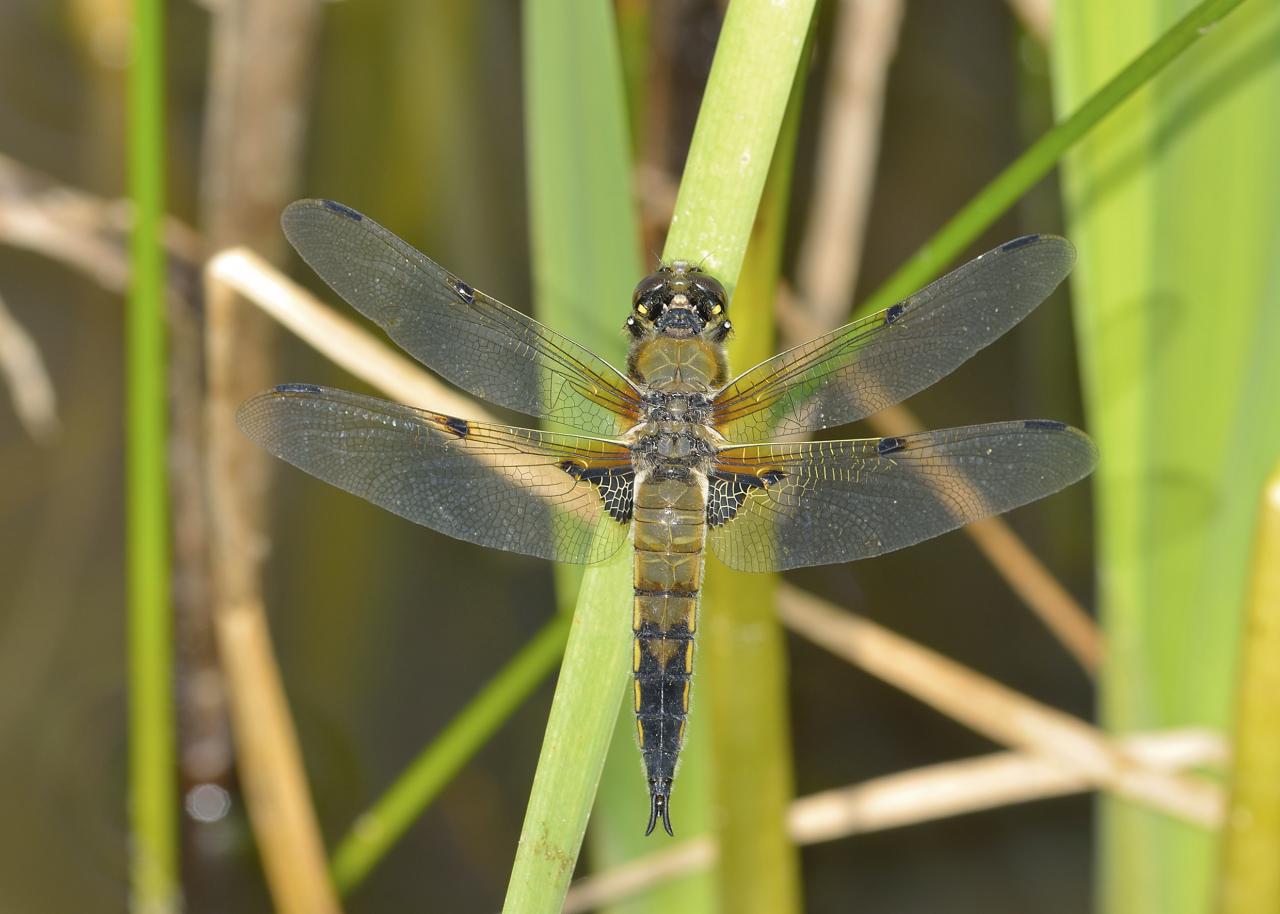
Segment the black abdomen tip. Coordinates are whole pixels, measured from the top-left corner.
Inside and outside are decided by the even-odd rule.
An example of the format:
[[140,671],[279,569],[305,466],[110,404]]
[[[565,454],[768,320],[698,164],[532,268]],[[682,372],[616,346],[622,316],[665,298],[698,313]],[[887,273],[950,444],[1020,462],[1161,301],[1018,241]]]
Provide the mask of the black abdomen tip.
[[657,821],[661,819],[664,829],[668,835],[674,837],[674,834],[670,819],[670,791],[672,782],[666,778],[660,783],[650,780],[651,804],[650,814],[645,834],[647,838],[654,831]]

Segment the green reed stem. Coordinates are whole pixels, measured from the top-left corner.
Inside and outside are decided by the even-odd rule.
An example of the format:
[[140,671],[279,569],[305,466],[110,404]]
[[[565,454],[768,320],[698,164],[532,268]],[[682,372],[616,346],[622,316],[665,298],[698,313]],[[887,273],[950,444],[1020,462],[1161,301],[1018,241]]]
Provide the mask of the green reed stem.
[[[731,320],[746,332],[730,347],[739,369],[772,354],[772,302],[779,269],[801,81],[798,77],[814,4],[775,5],[761,0],[735,0],[727,12],[686,165],[663,258],[699,262],[731,291],[743,280],[730,306]],[[709,683],[701,691],[712,712],[712,780],[718,817],[716,833],[720,849],[717,881],[723,910],[783,914],[800,908],[798,858],[785,833],[785,815],[792,791],[783,641],[774,610],[772,576],[747,578],[709,560],[702,626],[702,657]],[[789,100],[792,119],[786,136],[780,139]],[[742,271],[749,243],[753,252],[750,271]],[[760,203],[768,179],[772,189],[767,207]]]
[[663,255],[665,260],[687,260],[702,265],[733,293],[742,265],[814,7],[813,0],[779,4],[763,0],[734,0],[728,8],[696,125]]
[[129,802],[132,839],[131,890],[133,911],[149,914],[177,911],[180,903],[172,652],[167,505],[165,339],[165,259],[162,245],[164,169],[163,11],[160,0],[136,0],[135,9],[134,63],[129,77],[129,179],[135,219],[131,250],[132,277],[127,313],[126,401],[127,405],[126,497],[129,679]]
[[[721,909],[746,914],[784,914],[801,909],[799,856],[787,833],[786,818],[794,793],[789,722],[785,635],[776,611],[776,574],[741,574],[708,557],[700,657],[712,733],[713,782],[719,855],[716,873]],[[805,84],[803,71],[794,75],[792,89],[729,314],[739,331],[730,340],[731,375],[769,357],[776,349],[773,318],[787,223],[794,157]]]
[[1280,780],[1275,776],[1280,769],[1280,463],[1264,486],[1262,505],[1259,513],[1237,698],[1231,799],[1224,829],[1223,863],[1218,884],[1216,914],[1266,914],[1280,910],[1280,807]]
[[[638,271],[636,222],[630,194],[630,157],[620,56],[611,4],[603,0],[530,0],[524,5],[526,124],[535,297],[539,317],[607,357],[616,358],[622,343],[620,302],[627,302]],[[631,553],[624,547],[614,559],[585,570],[504,904],[507,914],[553,914],[560,911],[578,856],[630,669]],[[563,595],[573,575],[560,574],[557,579]]]

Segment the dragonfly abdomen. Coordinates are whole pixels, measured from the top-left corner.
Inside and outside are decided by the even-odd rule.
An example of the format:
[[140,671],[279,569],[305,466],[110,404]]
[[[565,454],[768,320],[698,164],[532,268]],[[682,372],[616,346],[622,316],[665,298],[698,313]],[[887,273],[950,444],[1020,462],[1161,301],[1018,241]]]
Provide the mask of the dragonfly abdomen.
[[652,800],[648,834],[660,818],[670,834],[669,799],[683,738],[689,702],[706,529],[706,484],[701,474],[691,471],[671,477],[640,479],[636,485],[634,509],[634,574],[633,647],[634,699],[638,735]]

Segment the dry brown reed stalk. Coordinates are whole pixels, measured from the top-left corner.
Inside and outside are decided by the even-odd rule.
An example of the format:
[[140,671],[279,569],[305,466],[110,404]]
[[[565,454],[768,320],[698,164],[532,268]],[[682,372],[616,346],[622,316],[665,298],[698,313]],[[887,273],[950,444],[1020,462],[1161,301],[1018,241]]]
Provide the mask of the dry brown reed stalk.
[[263,258],[244,247],[222,251],[209,262],[210,273],[337,365],[398,401],[480,421],[499,421],[479,402],[448,387],[411,360],[392,349],[382,340],[325,304],[277,270]]
[[[237,405],[274,379],[270,344],[274,325],[241,301],[233,289],[210,275],[205,285],[207,482],[210,516],[214,627],[235,732],[237,757],[249,814],[275,907],[285,914],[331,914],[342,910],[329,873],[297,740],[274,654],[259,585],[259,563],[265,551],[264,510],[268,471],[266,459],[236,429],[234,416]],[[284,253],[277,217],[294,192],[306,120],[305,96],[320,11],[317,0],[284,0],[272,3],[226,0],[215,7],[202,168],[202,214],[209,250],[242,243],[275,258]]]
[[1101,731],[1082,720],[1035,701],[941,655],[784,583],[779,589],[779,607],[784,623],[797,633],[998,743],[1044,758],[1107,791],[1201,826],[1214,827],[1221,823],[1224,800],[1218,785],[1204,779],[1148,767],[1116,745]]
[[55,390],[36,342],[14,316],[0,296],[0,373],[8,387],[16,416],[33,440],[43,445],[52,444],[61,427],[57,415]]
[[1052,37],[1055,0],[1008,0],[1009,5],[1028,33],[1042,44],[1048,45]]
[[[38,171],[0,153],[0,243],[31,251],[76,269],[110,291],[124,292],[127,287],[129,268],[126,246],[132,221],[129,201],[104,199],[58,182]],[[166,243],[176,266],[193,264],[199,259],[201,246],[195,231],[175,220],[169,220],[166,229]]]
[[844,0],[837,8],[816,158],[814,187],[796,269],[798,285],[816,332],[787,341],[791,346],[836,327],[846,319],[850,299],[858,275],[874,185],[888,70],[895,54],[905,3],[901,0]]
[[[917,768],[797,799],[789,810],[788,829],[792,839],[802,846],[1025,802],[1085,792],[1097,786],[1086,777],[1075,774],[1046,758],[1021,752],[1001,752],[979,757]],[[686,841],[576,882],[567,895],[563,914],[577,914],[614,904],[663,882],[709,867],[716,859],[714,839],[703,837]],[[1120,741],[1118,748],[1150,769],[1166,771],[1225,765],[1227,753],[1222,737],[1208,731],[1189,729],[1130,736]]]

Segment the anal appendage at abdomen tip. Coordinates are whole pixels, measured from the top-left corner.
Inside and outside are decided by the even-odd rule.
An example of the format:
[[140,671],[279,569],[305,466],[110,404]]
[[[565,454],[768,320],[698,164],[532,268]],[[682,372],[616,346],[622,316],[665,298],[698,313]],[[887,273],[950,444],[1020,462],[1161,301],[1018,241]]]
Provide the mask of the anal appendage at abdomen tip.
[[652,834],[660,818],[667,835],[674,837],[670,816],[670,795],[672,784],[672,779],[651,779],[649,783],[651,800],[650,815],[645,833],[646,837]]

